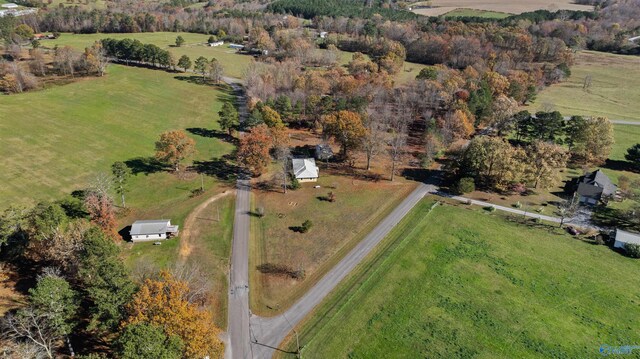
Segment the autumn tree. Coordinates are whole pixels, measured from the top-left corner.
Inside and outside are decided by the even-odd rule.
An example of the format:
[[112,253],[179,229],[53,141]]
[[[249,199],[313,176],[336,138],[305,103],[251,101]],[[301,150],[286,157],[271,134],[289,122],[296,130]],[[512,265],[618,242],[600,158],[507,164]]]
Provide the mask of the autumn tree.
[[96,191],[92,191],[86,195],[84,203],[86,209],[89,214],[89,217],[92,223],[93,223],[103,230],[105,234],[115,237],[116,235],[116,214],[112,199],[105,193],[101,193]]
[[183,357],[190,358],[221,358],[224,352],[223,345],[219,338],[220,329],[214,326],[211,312],[200,308],[186,300],[189,290],[185,282],[177,280],[168,272],[162,270],[156,278],[146,279],[127,307],[129,315],[124,322],[126,326],[146,323],[162,328],[168,337],[175,336],[179,337],[184,344]]
[[280,114],[269,106],[264,105],[261,109],[262,120],[267,126],[271,135],[273,147],[278,147],[287,145],[288,140],[286,132],[286,126],[282,120]]
[[354,149],[360,146],[362,141],[366,134],[366,129],[359,114],[351,111],[342,110],[331,114],[323,116],[322,121],[327,135],[334,137],[336,141],[340,143],[341,147],[341,152],[344,157],[347,157],[349,149]]
[[492,102],[491,109],[492,115],[489,124],[491,126],[497,130],[499,136],[512,131],[515,123],[514,115],[518,108],[518,104],[514,99],[504,95],[500,95]]
[[266,124],[262,124],[252,128],[248,133],[241,137],[238,149],[238,157],[240,162],[252,172],[255,177],[261,175],[269,164],[271,159],[269,152],[272,146],[272,140],[270,131]]
[[209,78],[213,80],[214,82],[218,83],[222,81],[222,80],[224,69],[220,62],[217,59],[213,58],[209,61],[207,69]]
[[168,131],[161,134],[160,140],[155,143],[156,154],[155,155],[156,159],[172,166],[177,172],[179,169],[179,165],[182,160],[195,152],[195,141],[186,135],[188,134],[181,130],[175,130],[173,131]]
[[218,112],[219,118],[218,122],[222,130],[226,130],[231,137],[233,131],[239,124],[239,115],[236,109],[231,102],[225,102],[222,107],[220,111]]
[[391,123],[387,139],[387,143],[388,147],[387,151],[391,162],[391,181],[394,181],[397,163],[400,162],[405,152],[405,148],[408,136],[408,125],[406,119],[401,116],[392,120]]
[[187,55],[182,55],[179,59],[177,65],[178,67],[183,68],[185,72],[192,67],[192,63],[190,59]]
[[614,140],[613,124],[605,117],[593,117],[586,120],[580,142],[575,142],[572,151],[574,158],[578,161],[594,165],[600,165],[604,163],[610,155]]
[[463,153],[459,166],[460,172],[464,175],[475,178],[485,185],[498,188],[503,188],[510,182],[519,179],[522,174],[522,168],[521,163],[522,153],[503,139],[498,137],[478,136],[473,139]]
[[567,154],[563,147],[552,143],[536,141],[526,148],[525,168],[525,175],[532,181],[535,188],[548,188],[556,184],[559,180],[559,172],[566,167],[567,158]]
[[384,148],[388,131],[388,119],[387,106],[382,105],[376,106],[374,105],[369,108],[367,117],[364,124],[366,131],[362,141],[362,147],[366,156],[366,169],[371,170],[371,160],[381,152]]
[[184,345],[181,339],[177,336],[167,336],[159,326],[143,323],[128,325],[124,328],[114,344],[115,351],[118,357],[122,359],[178,359],[182,356]]

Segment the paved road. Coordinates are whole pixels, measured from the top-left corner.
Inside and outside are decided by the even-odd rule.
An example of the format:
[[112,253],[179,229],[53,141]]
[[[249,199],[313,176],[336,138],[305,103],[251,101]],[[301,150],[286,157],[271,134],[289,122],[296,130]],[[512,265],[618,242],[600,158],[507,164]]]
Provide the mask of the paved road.
[[[431,185],[421,184],[350,252],[295,304],[283,314],[272,318],[264,318],[256,316],[250,316],[252,358],[259,358],[266,359],[271,358],[277,347],[293,328],[304,318],[371,252],[404,217],[426,194],[435,191],[436,187]],[[241,357],[234,354],[234,358]]]
[[[228,318],[228,330],[223,337],[225,341],[225,358],[251,358],[249,339],[249,279],[248,264],[250,217],[250,183],[248,178],[245,174],[241,173],[237,182],[237,191],[233,229],[233,237],[229,283]],[[238,84],[238,80],[224,77],[224,81],[231,85],[236,93],[239,110],[240,121],[244,121],[247,115],[246,102],[242,86]]]

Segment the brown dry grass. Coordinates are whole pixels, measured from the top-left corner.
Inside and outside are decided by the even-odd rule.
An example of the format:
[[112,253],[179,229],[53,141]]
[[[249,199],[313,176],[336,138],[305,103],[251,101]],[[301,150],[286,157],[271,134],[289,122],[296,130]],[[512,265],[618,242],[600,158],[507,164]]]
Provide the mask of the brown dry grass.
[[569,0],[556,1],[552,0],[531,0],[527,1],[497,0],[431,0],[431,8],[416,9],[412,12],[422,15],[429,16],[437,16],[445,14],[456,9],[472,9],[517,14],[539,10],[546,10],[555,11],[563,9],[572,10],[593,11],[593,6],[580,5],[576,4]]

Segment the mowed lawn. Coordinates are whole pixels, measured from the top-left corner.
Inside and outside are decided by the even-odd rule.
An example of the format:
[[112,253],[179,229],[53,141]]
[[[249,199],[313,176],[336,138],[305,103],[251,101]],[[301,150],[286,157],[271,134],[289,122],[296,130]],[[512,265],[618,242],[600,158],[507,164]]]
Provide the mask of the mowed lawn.
[[[605,116],[613,120],[635,120],[640,122],[640,72],[640,57],[610,54],[591,51],[580,51],[575,56],[575,65],[571,67],[572,76],[563,82],[549,87],[543,90],[532,105],[527,109],[533,112],[549,104],[566,116],[575,115],[598,116]],[[584,79],[590,75],[592,79],[592,86],[587,90],[583,89]]]
[[[165,72],[112,65],[104,78],[86,78],[70,84],[18,95],[4,96],[0,108],[0,137],[3,143],[0,152],[3,161],[0,173],[0,197],[4,205],[15,204],[29,205],[39,201],[59,199],[75,190],[86,188],[99,173],[109,173],[112,162],[152,157],[154,153],[154,143],[162,132],[169,130],[196,128],[218,129],[217,114],[223,101],[231,97],[225,92],[175,79],[173,75]],[[168,214],[173,210],[170,205],[176,197],[187,198],[191,190],[199,186],[199,178],[178,179],[175,175],[164,172],[145,174],[145,167],[134,169],[138,173],[132,180],[128,197],[130,206],[141,211],[149,210],[149,206],[165,205],[163,211]],[[189,134],[196,142],[197,153],[192,159],[207,160],[230,152],[234,146],[217,138],[210,138]],[[207,177],[205,182],[208,188],[216,183],[215,178]]]
[[[52,40],[43,40],[42,45],[48,48],[52,48],[56,46],[69,46],[81,50],[104,38],[124,39],[126,38],[137,39],[143,43],[151,43],[171,52],[177,61],[182,55],[187,55],[193,63],[199,56],[203,56],[209,60],[215,57],[222,65],[224,69],[224,75],[237,78],[242,78],[244,71],[252,60],[252,56],[237,54],[236,50],[228,48],[228,44],[217,47],[210,47],[205,45],[210,35],[181,32],[155,32],[153,33],[116,33],[78,34],[62,33],[58,39]],[[185,39],[185,43],[180,47],[175,47],[175,41],[177,36],[181,36]]]
[[[383,180],[377,183],[353,179],[348,176],[331,174],[321,168],[318,183],[304,183],[302,188],[285,194],[271,191],[255,191],[253,204],[254,208],[262,207],[265,211],[265,218],[254,217],[252,221],[252,243],[250,260],[251,298],[252,311],[261,315],[274,315],[288,308],[334,265],[416,186],[412,183],[399,181],[393,182]],[[304,269],[306,276],[303,280],[299,280],[260,273],[255,267],[265,263],[269,263],[287,266],[294,270]],[[301,225],[306,220],[312,220],[313,226],[308,233],[295,233],[294,228]],[[324,199],[330,191],[336,195],[336,200],[332,203]],[[315,184],[322,187],[316,189]]]
[[303,329],[303,358],[472,358],[598,358],[600,345],[632,345],[640,342],[640,314],[638,310],[640,303],[640,261],[624,257],[606,247],[584,243],[560,231],[527,227],[506,221],[499,215],[457,206],[443,205],[428,213],[432,202],[425,200],[393,231],[391,240],[403,241],[387,258],[368,275],[363,283],[341,302],[325,304],[311,322],[326,314],[325,309],[332,304],[331,317],[324,325]]

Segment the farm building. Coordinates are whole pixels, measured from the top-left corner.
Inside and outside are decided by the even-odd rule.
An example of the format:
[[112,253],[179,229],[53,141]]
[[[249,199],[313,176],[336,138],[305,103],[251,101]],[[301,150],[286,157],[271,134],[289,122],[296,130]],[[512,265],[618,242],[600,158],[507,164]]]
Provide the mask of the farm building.
[[169,238],[178,234],[179,230],[178,225],[172,225],[170,220],[163,219],[161,220],[140,220],[133,223],[130,230],[131,240],[134,242],[149,241]]
[[594,205],[601,201],[605,201],[616,194],[617,188],[608,177],[600,169],[582,176],[578,180],[577,194],[580,203]]
[[317,144],[315,150],[315,158],[318,160],[326,161],[332,158],[334,154],[332,148],[327,144]]
[[13,3],[8,3],[0,5],[2,8],[9,9],[17,9],[19,6],[17,4]]
[[626,244],[633,244],[640,245],[640,234],[628,232],[618,229],[617,228],[616,233],[614,245],[614,248],[624,248]]
[[229,43],[229,48],[236,49],[238,49],[239,50],[244,48],[244,45],[231,43],[230,45]]
[[215,47],[220,46],[224,44],[224,41],[215,41],[217,42],[208,43],[208,46],[213,47]]
[[319,33],[319,37],[324,39],[325,38],[326,38],[328,34],[329,33],[325,31],[322,31]]
[[319,176],[319,170],[313,158],[307,158],[303,159],[293,159],[292,162],[293,173],[296,179],[301,182],[316,182]]

